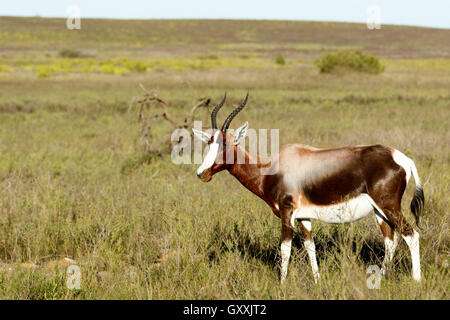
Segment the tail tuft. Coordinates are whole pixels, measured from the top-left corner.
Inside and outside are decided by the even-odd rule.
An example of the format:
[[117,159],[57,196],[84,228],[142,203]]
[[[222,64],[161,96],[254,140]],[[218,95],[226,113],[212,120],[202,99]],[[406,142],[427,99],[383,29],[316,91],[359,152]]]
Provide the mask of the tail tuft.
[[424,206],[425,197],[424,199],[424,193],[422,188],[420,185],[416,186],[415,193],[410,205],[411,210],[415,218],[416,224],[419,228],[420,216]]
[[410,205],[411,210],[415,218],[416,224],[419,228],[420,215],[424,207],[424,193],[421,184],[417,169],[412,159],[409,158],[401,152],[395,149],[394,148],[393,157],[394,161],[401,166],[405,170],[406,174],[406,183],[408,183],[410,177],[413,176],[415,183],[415,193]]

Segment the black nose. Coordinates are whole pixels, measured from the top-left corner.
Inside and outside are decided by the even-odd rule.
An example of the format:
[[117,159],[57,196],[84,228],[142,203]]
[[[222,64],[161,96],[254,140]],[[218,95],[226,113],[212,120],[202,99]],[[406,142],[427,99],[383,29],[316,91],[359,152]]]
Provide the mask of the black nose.
[[197,174],[197,175],[200,179],[203,175],[205,171],[204,171],[199,174]]

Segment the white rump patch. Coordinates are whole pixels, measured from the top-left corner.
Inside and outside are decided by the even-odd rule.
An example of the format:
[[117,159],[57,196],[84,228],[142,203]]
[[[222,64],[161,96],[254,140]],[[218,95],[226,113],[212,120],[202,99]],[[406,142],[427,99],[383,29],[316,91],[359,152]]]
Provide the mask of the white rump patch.
[[414,161],[401,152],[395,149],[392,155],[393,156],[393,160],[399,165],[406,171],[406,182],[408,183],[411,176],[411,174],[414,178],[416,186],[420,188],[421,184],[417,169],[414,163]]
[[214,139],[212,143],[209,146],[209,150],[201,166],[197,169],[197,174],[200,174],[211,167],[214,163],[216,159],[218,153],[219,147],[217,140],[220,133],[220,131],[217,131],[214,135]]
[[[365,217],[373,211],[375,203],[368,194],[360,194],[360,195],[347,201],[341,203],[330,205],[315,205],[301,206],[293,212],[293,216],[297,219],[313,219],[322,221],[328,223],[346,223],[358,220]],[[384,215],[382,211],[379,212]]]
[[393,160],[399,165],[406,171],[406,182],[408,183],[411,176],[411,166],[412,160],[405,155],[401,152],[395,149],[392,155],[393,156]]

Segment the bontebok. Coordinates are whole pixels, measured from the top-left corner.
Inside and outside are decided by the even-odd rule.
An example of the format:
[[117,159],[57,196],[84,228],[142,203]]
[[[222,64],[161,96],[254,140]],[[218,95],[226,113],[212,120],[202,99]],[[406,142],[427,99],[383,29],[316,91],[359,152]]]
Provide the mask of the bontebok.
[[[420,213],[424,203],[424,196],[415,164],[412,160],[396,149],[380,145],[365,146],[361,145],[327,149],[322,149],[300,144],[287,145],[269,159],[258,156],[241,147],[239,143],[247,134],[248,124],[246,123],[231,134],[228,129],[232,120],[247,105],[248,93],[243,102],[226,119],[221,129],[216,128],[216,115],[225,102],[226,96],[213,110],[211,116],[212,130],[211,134],[193,129],[195,135],[208,144],[209,148],[203,162],[197,171],[198,177],[205,182],[210,181],[213,175],[225,169],[235,177],[248,189],[266,202],[281,222],[281,281],[286,278],[295,223],[297,219],[310,261],[315,281],[320,278],[312,233],[311,220],[318,220],[329,223],[346,223],[358,220],[374,212],[384,237],[385,247],[385,257],[383,263],[383,270],[392,259],[398,242],[398,232],[404,238],[409,247],[412,257],[412,277],[419,282],[421,278],[419,243],[419,235],[406,220],[401,212],[401,200],[410,177],[414,177],[416,188],[411,204],[411,210],[418,226]],[[230,159],[243,159],[246,161],[230,161]]]

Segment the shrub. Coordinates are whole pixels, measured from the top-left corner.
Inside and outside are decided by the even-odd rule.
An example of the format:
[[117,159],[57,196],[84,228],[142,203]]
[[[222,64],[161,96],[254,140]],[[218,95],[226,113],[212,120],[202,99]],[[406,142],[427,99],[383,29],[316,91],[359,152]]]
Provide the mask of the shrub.
[[275,60],[276,64],[283,65],[285,65],[285,59],[281,54],[277,54],[277,57],[276,55]]
[[139,61],[131,61],[127,59],[128,60],[124,60],[123,65],[126,68],[131,72],[145,72],[147,68],[147,66],[141,62]]
[[79,51],[70,49],[64,49],[66,50],[62,50],[59,52],[59,56],[65,58],[74,58],[81,57],[85,56]]
[[321,73],[329,73],[336,70],[341,69],[345,69],[377,74],[384,71],[384,66],[380,63],[379,59],[369,54],[365,54],[358,50],[342,50],[334,53],[330,53],[322,55],[319,59],[315,60],[315,65],[319,68]]
[[51,69],[49,67],[45,66],[38,66],[36,72],[37,77],[43,77],[41,78],[49,77]]
[[116,66],[112,64],[106,64],[102,66],[102,72],[106,74],[112,74],[119,75],[124,74],[129,72],[129,70],[121,66]]
[[203,60],[217,60],[219,59],[218,55],[214,54],[199,54],[198,57],[198,59]]

